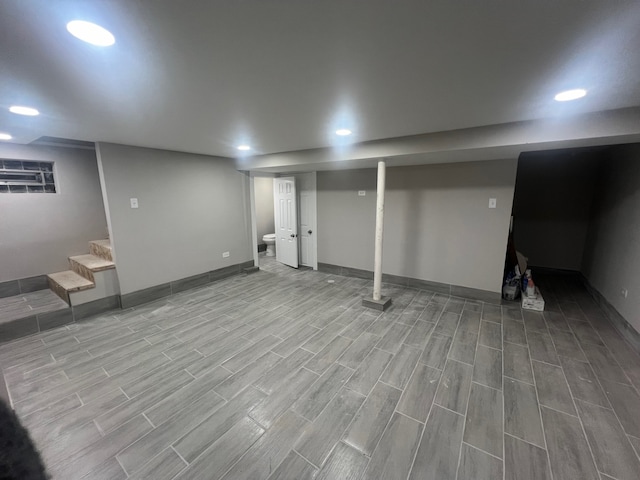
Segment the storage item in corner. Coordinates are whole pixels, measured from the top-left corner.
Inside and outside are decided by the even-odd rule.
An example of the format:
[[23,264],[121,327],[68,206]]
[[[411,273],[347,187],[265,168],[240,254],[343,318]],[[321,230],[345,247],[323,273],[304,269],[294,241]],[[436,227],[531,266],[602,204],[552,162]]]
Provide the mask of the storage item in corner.
[[522,308],[525,309],[539,311],[544,311],[545,302],[540,292],[539,288],[535,287],[535,295],[529,297],[524,291],[522,294]]

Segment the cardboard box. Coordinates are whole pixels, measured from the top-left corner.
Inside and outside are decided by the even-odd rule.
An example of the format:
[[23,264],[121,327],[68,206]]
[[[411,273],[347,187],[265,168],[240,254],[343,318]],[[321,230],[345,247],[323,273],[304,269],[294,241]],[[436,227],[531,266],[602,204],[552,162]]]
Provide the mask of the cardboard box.
[[535,287],[535,296],[527,296],[525,292],[523,292],[522,297],[522,308],[525,309],[539,311],[544,311],[545,302],[538,288],[539,287]]

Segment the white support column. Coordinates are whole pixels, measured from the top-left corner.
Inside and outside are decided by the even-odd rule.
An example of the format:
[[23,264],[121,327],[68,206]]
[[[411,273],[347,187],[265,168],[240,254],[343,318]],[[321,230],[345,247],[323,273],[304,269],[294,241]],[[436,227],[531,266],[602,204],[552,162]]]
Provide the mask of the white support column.
[[373,298],[376,302],[381,300],[382,266],[383,238],[384,228],[384,199],[385,193],[386,165],[383,160],[378,162],[377,179],[377,193],[376,216],[375,244],[374,257],[374,277]]
[[376,216],[375,244],[374,257],[374,274],[373,299],[363,299],[363,305],[370,308],[374,308],[380,310],[385,310],[391,303],[391,298],[381,297],[382,271],[383,241],[384,225],[384,210],[386,171],[386,165],[384,160],[378,161],[377,180],[377,193]]

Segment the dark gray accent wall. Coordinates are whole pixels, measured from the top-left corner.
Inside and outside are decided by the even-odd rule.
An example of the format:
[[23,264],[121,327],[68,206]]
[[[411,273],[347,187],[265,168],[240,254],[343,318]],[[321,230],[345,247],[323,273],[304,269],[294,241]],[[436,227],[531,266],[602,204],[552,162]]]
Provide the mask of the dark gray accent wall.
[[[597,191],[583,260],[582,271],[587,280],[636,331],[640,332],[640,143],[631,145],[611,147],[604,155],[598,177]],[[622,294],[623,289],[628,291],[626,299]]]
[[57,193],[53,194],[22,193],[10,194],[0,193],[0,282],[29,278],[68,269],[68,257],[88,252],[88,241],[107,238],[107,228],[100,186],[95,152],[91,150],[36,146],[1,143],[0,148],[0,158],[9,159],[54,162]]
[[580,271],[589,224],[592,204],[598,172],[599,152],[589,148],[589,150],[564,150],[524,153],[519,157],[513,208],[514,223],[513,228],[515,247],[529,259],[531,266]]
[[[128,294],[248,261],[252,259],[250,235],[250,217],[248,201],[249,176],[235,170],[233,160],[216,157],[104,143],[99,143],[97,150],[110,225],[111,239],[123,299]],[[139,207],[133,210],[130,206],[130,198],[137,198]],[[230,256],[223,259],[222,252],[229,252]]]
[[[383,270],[386,274],[492,292],[500,292],[513,196],[517,161],[513,159],[481,162],[387,168]],[[376,193],[376,169],[371,169],[317,172],[318,198],[318,262],[369,271],[373,270]],[[497,209],[488,209],[489,198],[497,198]],[[366,196],[359,196],[358,191],[366,191]]]

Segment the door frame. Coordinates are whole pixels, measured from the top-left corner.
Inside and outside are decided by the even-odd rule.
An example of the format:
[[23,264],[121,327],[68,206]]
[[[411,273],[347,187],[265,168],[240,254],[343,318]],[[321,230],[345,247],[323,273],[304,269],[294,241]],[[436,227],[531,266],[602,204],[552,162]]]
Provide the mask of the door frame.
[[[310,228],[313,232],[311,237],[311,265],[306,265],[316,270],[318,269],[317,254],[317,172],[310,172],[298,173],[293,175],[296,179],[297,199],[296,197],[298,216],[298,224],[301,229],[301,195],[304,185],[304,191],[308,191],[312,199],[312,203],[313,207],[310,211],[311,217]],[[302,247],[301,249],[302,234],[298,236],[299,250],[299,264],[302,265],[301,259],[302,257]]]
[[[313,189],[312,191],[315,196],[314,203],[315,209],[312,210],[313,218],[313,235],[314,240],[312,245],[313,257],[313,270],[318,270],[317,239],[317,174],[315,171],[311,172],[304,172],[282,173],[274,174],[265,172],[253,171],[249,171],[249,195],[251,232],[252,240],[251,244],[252,248],[254,265],[259,267],[259,256],[258,249],[257,226],[256,205],[255,188],[255,177],[261,177],[272,178],[288,176],[292,176],[296,177],[297,184],[301,175],[313,174]],[[298,216],[300,211],[299,187],[297,188],[296,197]],[[297,240],[300,242],[300,235]]]

